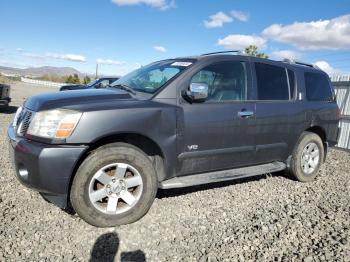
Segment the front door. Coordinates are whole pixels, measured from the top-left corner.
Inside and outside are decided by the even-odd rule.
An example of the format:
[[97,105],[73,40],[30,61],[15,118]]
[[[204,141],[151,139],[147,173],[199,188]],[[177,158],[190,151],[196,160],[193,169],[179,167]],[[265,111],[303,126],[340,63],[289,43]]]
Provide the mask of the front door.
[[250,72],[248,61],[234,60],[239,58],[233,58],[229,61],[217,62],[206,66],[193,74],[190,83],[206,83],[209,88],[209,93],[208,98],[205,102],[192,104],[185,102],[181,104],[182,113],[179,119],[182,124],[178,145],[180,153],[178,157],[179,165],[178,174],[199,173],[205,171],[211,171],[236,167],[249,165],[254,162],[255,149],[254,140],[255,103],[248,100],[250,87],[251,89]]

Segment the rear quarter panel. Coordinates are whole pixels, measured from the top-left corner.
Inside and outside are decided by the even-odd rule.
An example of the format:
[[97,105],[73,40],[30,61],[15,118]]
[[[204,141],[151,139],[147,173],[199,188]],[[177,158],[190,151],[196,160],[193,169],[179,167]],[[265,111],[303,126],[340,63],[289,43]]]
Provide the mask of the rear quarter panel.
[[306,94],[304,74],[306,71],[314,72],[314,70],[297,69],[298,97],[303,99],[295,101],[291,109],[293,117],[290,118],[290,130],[291,140],[292,144],[296,144],[302,132],[311,127],[317,126],[322,128],[326,134],[326,140],[331,146],[335,145],[337,139],[339,118],[338,120],[338,107],[336,102],[320,101],[308,101]]

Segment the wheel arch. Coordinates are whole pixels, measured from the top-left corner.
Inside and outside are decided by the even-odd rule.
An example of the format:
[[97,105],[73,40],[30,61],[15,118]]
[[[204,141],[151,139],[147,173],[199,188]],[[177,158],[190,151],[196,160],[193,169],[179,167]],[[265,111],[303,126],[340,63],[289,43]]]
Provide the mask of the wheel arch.
[[307,128],[305,131],[314,133],[318,135],[324,143],[327,141],[327,138],[325,129],[320,126],[314,126]]
[[324,161],[325,161],[328,150],[328,148],[327,137],[326,132],[324,128],[320,126],[313,126],[308,128],[304,131],[314,133],[320,137],[323,143],[324,147],[324,156],[325,154]]
[[132,145],[136,147],[142,151],[151,158],[153,164],[155,168],[158,181],[164,180],[165,176],[165,165],[166,159],[165,155],[158,144],[150,138],[142,134],[136,133],[116,133],[118,134],[113,134],[102,137],[93,142],[89,147],[82,155],[76,163],[73,170],[69,183],[68,190],[68,202],[70,198],[70,190],[76,173],[78,169],[82,163],[93,151],[102,146],[112,143],[119,142],[123,142]]

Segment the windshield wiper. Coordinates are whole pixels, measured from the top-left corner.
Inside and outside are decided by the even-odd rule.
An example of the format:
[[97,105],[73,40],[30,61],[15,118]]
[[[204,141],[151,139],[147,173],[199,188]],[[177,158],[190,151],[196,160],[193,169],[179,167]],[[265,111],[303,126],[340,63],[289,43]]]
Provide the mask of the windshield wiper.
[[123,84],[119,84],[111,86],[112,87],[121,89],[126,91],[134,95],[136,95],[136,93],[132,88],[127,85]]

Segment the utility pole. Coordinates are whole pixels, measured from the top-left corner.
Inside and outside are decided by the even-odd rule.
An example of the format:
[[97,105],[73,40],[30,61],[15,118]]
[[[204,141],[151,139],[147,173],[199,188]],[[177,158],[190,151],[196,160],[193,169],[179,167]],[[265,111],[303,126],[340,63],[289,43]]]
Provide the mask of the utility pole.
[[95,77],[97,80],[98,76],[98,62],[96,62],[96,75]]

